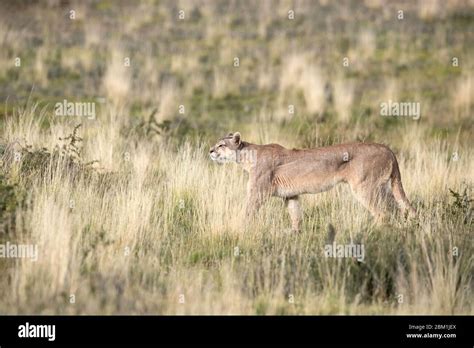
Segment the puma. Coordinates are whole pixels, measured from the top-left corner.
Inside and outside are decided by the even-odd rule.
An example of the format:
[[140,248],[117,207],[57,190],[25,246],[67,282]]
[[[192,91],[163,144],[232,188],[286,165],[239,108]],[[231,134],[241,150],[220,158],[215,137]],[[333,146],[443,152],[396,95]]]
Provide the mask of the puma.
[[215,145],[210,149],[210,156],[213,161],[222,162],[227,162],[231,161],[240,164],[249,175],[247,190],[247,203],[246,212],[247,216],[253,216],[266,199],[272,196],[280,197],[285,200],[291,218],[293,230],[299,231],[302,213],[298,197],[302,194],[319,193],[330,189],[340,183],[348,183],[355,197],[377,220],[384,217],[387,206],[393,197],[401,212],[416,213],[406,196],[402,184],[398,163],[394,153],[385,145],[374,143],[352,143],[309,149],[289,149],[277,144],[258,145],[247,142],[241,140],[241,134],[236,132],[219,139]]

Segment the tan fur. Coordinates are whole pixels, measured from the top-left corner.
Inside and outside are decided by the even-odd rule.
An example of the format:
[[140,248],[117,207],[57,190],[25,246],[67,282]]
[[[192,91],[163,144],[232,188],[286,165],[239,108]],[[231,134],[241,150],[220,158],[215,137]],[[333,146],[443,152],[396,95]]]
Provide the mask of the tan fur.
[[407,199],[402,186],[399,168],[396,158],[392,151],[385,145],[373,143],[353,143],[310,149],[287,149],[277,144],[257,145],[241,141],[240,133],[230,134],[226,137],[222,138],[210,150],[211,159],[218,161],[231,161],[239,163],[249,173],[247,201],[247,215],[252,217],[268,197],[273,196],[284,198],[287,205],[294,230],[300,230],[301,212],[298,196],[302,194],[323,192],[330,189],[339,183],[348,183],[354,195],[362,205],[368,209],[377,220],[383,217],[392,196],[402,211],[415,212]]

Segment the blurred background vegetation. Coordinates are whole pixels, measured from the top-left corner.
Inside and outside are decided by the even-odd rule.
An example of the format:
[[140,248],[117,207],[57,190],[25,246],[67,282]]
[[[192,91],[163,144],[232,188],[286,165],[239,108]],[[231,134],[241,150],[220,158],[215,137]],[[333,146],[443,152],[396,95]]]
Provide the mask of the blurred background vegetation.
[[[473,124],[473,91],[474,9],[472,0],[385,1],[381,0],[349,1],[207,1],[52,1],[2,1],[0,31],[0,99],[7,104],[0,111],[0,123],[15,106],[29,98],[51,108],[57,101],[94,101],[118,106],[126,119],[123,123],[126,132],[145,126],[148,134],[155,135],[153,129],[182,140],[183,136],[219,136],[237,128],[250,132],[268,121],[298,146],[314,145],[315,134],[329,142],[343,138],[398,142],[401,130],[415,122],[430,125],[421,135],[449,137],[469,137]],[[387,100],[421,102],[421,120],[379,117],[380,103]],[[16,57],[21,58],[21,67],[14,66]],[[289,105],[294,105],[294,113],[289,113]]]

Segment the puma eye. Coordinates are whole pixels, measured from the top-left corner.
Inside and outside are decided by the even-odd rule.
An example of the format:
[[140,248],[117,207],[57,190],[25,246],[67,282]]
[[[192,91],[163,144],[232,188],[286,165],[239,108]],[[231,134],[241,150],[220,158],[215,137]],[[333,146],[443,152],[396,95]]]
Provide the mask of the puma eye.
[[220,148],[224,146],[224,144],[221,144],[217,147]]

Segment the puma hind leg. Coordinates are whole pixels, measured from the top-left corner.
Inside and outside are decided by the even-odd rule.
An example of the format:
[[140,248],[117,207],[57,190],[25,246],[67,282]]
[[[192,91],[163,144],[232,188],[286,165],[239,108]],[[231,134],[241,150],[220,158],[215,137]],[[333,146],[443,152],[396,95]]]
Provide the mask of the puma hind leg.
[[378,224],[386,221],[388,217],[387,212],[392,210],[394,199],[388,181],[380,183],[376,182],[365,181],[356,185],[351,185],[351,189],[353,194],[360,204],[366,208],[371,214]]
[[298,232],[300,231],[300,226],[302,217],[302,213],[299,198],[298,196],[293,196],[295,197],[286,198],[285,201],[290,217],[293,231]]

